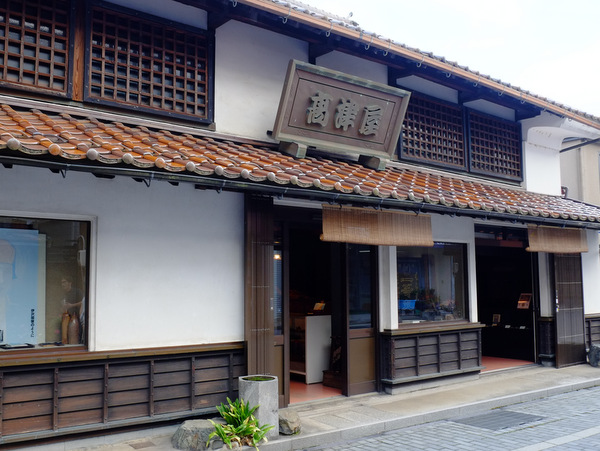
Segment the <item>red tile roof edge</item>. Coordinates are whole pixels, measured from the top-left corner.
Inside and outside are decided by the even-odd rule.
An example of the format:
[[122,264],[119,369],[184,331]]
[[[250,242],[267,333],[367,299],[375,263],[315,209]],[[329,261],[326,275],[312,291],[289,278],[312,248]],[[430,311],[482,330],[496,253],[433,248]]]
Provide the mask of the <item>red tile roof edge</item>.
[[178,180],[225,186],[233,185],[233,189],[260,189],[275,191],[280,188],[301,197],[337,198],[390,207],[476,216],[519,219],[525,222],[566,224],[600,229],[600,207],[559,197],[529,192],[517,188],[471,178],[462,179],[455,175],[394,162],[382,171],[370,169],[355,162],[319,157],[296,158],[280,153],[269,144],[264,146],[208,136],[199,129],[189,128],[189,133],[150,128],[146,125],[133,125],[97,119],[91,110],[76,116],[63,112],[36,109],[20,110],[8,104],[0,104],[0,161],[13,161],[28,164],[52,165],[58,163],[81,164],[81,170],[97,170],[104,173],[121,173],[130,175],[138,171],[148,171]]

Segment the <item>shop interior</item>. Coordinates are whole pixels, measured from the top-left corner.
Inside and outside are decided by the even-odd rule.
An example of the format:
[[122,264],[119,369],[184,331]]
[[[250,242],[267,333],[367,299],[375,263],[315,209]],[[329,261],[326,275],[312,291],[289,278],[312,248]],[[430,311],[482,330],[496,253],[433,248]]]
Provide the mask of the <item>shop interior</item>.
[[341,345],[343,313],[342,309],[341,274],[333,268],[340,268],[340,245],[333,243],[327,243],[320,240],[320,229],[302,229],[290,229],[289,236],[289,283],[290,341],[290,403],[298,402],[340,395],[342,387],[342,352]]
[[526,251],[527,241],[527,230],[498,227],[481,227],[476,228],[476,261],[478,312],[479,321],[486,325],[482,332],[482,346],[483,364],[509,367],[535,362],[535,294],[533,278],[534,270],[533,254]]

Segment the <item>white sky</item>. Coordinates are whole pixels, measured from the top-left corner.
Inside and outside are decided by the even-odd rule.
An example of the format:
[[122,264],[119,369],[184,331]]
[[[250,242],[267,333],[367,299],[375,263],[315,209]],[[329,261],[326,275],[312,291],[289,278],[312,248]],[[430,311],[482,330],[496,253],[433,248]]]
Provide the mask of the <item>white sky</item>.
[[600,0],[504,0],[500,1],[482,0],[302,0],[318,8],[346,17],[352,12],[352,17],[366,32],[374,32],[384,38],[429,52],[537,95],[596,116],[600,116],[600,89],[597,85],[600,71]]

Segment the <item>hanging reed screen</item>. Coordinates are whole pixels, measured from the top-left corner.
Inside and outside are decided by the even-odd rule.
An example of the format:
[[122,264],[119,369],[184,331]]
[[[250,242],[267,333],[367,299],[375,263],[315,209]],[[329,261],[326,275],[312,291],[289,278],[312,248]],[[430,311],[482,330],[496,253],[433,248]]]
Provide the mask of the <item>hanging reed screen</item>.
[[208,72],[209,46],[208,37],[200,30],[195,31],[131,16],[98,7],[92,9],[89,53],[88,57],[89,67],[87,90],[87,99],[147,109],[175,115],[192,116],[197,119],[208,119]]
[[322,240],[326,241],[376,245],[401,246],[427,246],[432,247],[434,244],[432,236],[431,219],[430,215],[408,213],[393,211],[372,210],[364,208],[335,206],[323,204],[323,229]]
[[69,27],[70,1],[53,0],[9,1],[0,2],[0,50],[1,54],[0,65],[0,83],[21,88],[27,87],[50,90],[55,94],[66,95],[68,91],[69,67],[69,52],[70,48]]
[[529,225],[528,230],[529,245],[526,251],[533,252],[544,252],[561,254],[565,254],[588,252],[587,237],[584,229],[564,228],[540,226],[535,226]]

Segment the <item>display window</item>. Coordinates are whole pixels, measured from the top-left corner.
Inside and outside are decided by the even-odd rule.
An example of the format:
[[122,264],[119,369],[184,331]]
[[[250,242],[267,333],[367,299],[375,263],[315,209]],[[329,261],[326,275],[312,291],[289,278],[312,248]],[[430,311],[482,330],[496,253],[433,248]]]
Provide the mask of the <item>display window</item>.
[[0,352],[17,349],[82,345],[86,345],[86,320],[88,284],[88,253],[90,222],[85,221],[9,217],[0,216]]
[[428,321],[448,321],[466,319],[466,245],[462,244],[436,242],[433,247],[397,247],[397,259],[398,309],[400,323],[418,323]]

